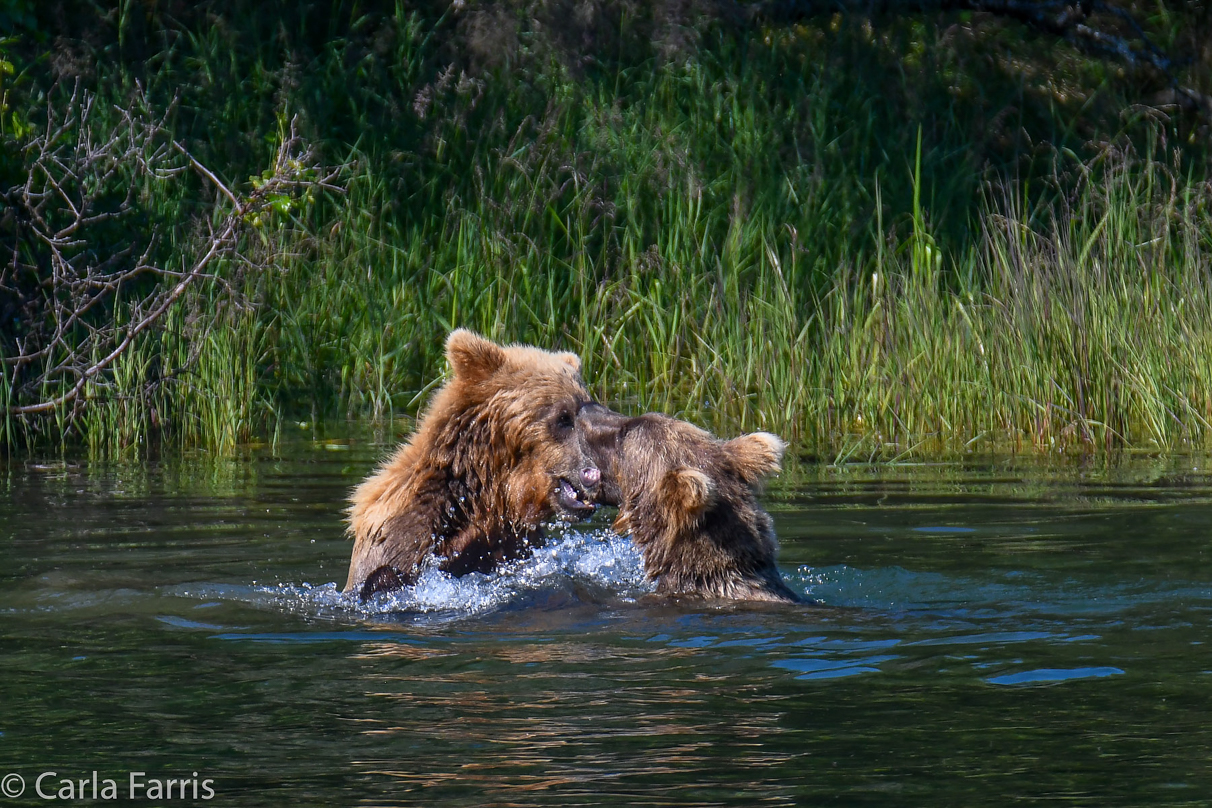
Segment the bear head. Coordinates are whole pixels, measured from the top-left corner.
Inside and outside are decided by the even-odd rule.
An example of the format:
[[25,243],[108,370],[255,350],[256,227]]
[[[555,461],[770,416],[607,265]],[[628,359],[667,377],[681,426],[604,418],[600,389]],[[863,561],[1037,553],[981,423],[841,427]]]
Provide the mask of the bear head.
[[597,416],[585,431],[591,450],[604,475],[599,500],[620,506],[614,529],[630,534],[644,555],[646,571],[661,593],[749,600],[799,600],[783,583],[776,566],[777,547],[771,518],[756,500],[766,478],[779,471],[785,445],[778,437],[762,431],[722,441],[694,425],[659,414],[648,414],[635,418]]
[[461,328],[449,334],[445,347],[450,370],[405,445],[352,492],[349,520],[355,543],[346,590],[368,595],[414,583],[427,558],[436,557],[441,568],[454,575],[489,571],[505,561],[525,556],[542,535],[539,523],[554,516],[571,520],[593,513],[602,476],[589,450],[584,427],[601,428],[599,412],[610,413],[592,402],[580,375],[580,361],[575,355],[520,345],[500,345]]
[[451,370],[448,382],[436,396],[424,420],[439,419],[445,427],[435,437],[433,459],[450,468],[456,477],[496,477],[508,487],[503,505],[507,512],[524,521],[536,521],[554,515],[573,520],[592,513],[601,475],[588,450],[583,431],[578,428],[578,412],[592,402],[580,375],[580,359],[573,353],[548,351],[525,345],[499,345],[464,329],[457,329],[447,339],[446,354]]

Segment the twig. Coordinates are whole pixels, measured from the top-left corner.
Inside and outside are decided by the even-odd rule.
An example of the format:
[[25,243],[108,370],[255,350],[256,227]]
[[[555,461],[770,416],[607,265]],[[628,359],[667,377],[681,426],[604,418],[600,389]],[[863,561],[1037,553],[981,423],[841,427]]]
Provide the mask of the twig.
[[[61,113],[48,103],[46,129],[26,146],[27,172],[21,183],[2,192],[17,233],[6,253],[12,260],[0,270],[0,289],[17,302],[24,333],[9,337],[17,352],[1,358],[12,403],[6,408],[9,416],[30,417],[53,412],[71,403],[70,419],[78,414],[86,388],[105,389],[104,373],[178,303],[188,289],[202,279],[219,284],[235,298],[239,292],[210,268],[222,256],[254,269],[262,266],[240,252],[241,236],[272,200],[313,187],[343,193],[337,182],[343,167],[317,167],[297,136],[293,119],[265,179],[246,194],[237,194],[170,135],[164,123],[119,108],[119,128],[96,139],[91,119],[94,97],[76,87]],[[232,206],[217,231],[212,229],[187,271],[169,270],[154,263],[156,238],[149,237],[137,257],[132,245],[116,247],[95,243],[95,228],[135,216],[139,177],[171,182],[189,169],[213,184]],[[149,274],[165,282],[124,309],[119,303],[124,285]],[[61,386],[70,378],[70,388],[43,400],[21,401]],[[135,323],[121,328],[113,319],[122,311],[129,311]],[[175,153],[185,157],[184,165],[165,163]],[[172,370],[162,372],[159,382],[176,376]],[[134,109],[146,110],[145,100],[140,97]]]

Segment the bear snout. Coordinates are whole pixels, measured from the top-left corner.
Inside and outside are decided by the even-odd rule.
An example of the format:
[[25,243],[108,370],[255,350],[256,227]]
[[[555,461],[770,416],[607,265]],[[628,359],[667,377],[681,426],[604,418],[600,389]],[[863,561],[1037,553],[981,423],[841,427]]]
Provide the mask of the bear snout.
[[601,480],[601,473],[598,468],[590,466],[582,469],[580,473],[581,483],[587,490],[591,491],[599,485]]
[[631,419],[595,402],[586,402],[577,414],[577,428],[583,440],[589,461],[595,466],[598,473],[595,497],[597,503],[607,505],[619,505],[621,498],[617,469],[622,438]]

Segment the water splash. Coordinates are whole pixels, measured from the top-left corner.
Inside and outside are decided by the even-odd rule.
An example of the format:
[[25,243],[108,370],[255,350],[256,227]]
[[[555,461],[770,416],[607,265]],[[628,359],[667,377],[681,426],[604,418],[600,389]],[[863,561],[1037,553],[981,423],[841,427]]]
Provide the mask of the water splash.
[[630,540],[605,529],[589,532],[566,527],[556,531],[531,557],[511,563],[490,574],[471,574],[456,579],[431,566],[424,571],[415,586],[393,593],[378,596],[354,608],[364,614],[383,614],[399,612],[452,612],[461,615],[472,615],[495,611],[523,602],[543,593],[568,592],[633,600],[654,590],[644,575],[642,556]]
[[472,573],[457,579],[432,566],[425,568],[416,585],[396,592],[380,594],[363,603],[341,592],[337,584],[280,584],[271,586],[195,585],[174,588],[169,594],[248,603],[262,608],[317,617],[373,617],[407,613],[459,618],[494,612],[562,594],[574,600],[597,599],[632,601],[655,590],[645,576],[642,557],[631,541],[608,530],[585,531],[567,527],[553,529],[546,544],[528,558],[510,563],[490,574]]

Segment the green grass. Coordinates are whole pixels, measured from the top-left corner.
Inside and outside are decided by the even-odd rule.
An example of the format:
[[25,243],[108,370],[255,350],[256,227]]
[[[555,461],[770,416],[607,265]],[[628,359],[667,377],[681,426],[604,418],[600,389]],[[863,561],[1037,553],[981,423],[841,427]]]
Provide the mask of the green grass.
[[[221,454],[292,422],[414,416],[443,373],[441,346],[448,330],[465,325],[491,337],[577,351],[597,397],[623,411],[664,410],[726,434],[756,429],[774,430],[806,454],[884,459],[979,450],[1103,451],[1124,447],[1171,450],[1212,446],[1212,188],[1200,162],[1168,150],[1176,130],[1112,116],[1094,121],[1109,145],[1074,155],[1089,134],[1077,132],[1118,91],[1093,62],[1070,66],[1067,79],[1086,88],[1084,124],[1057,104],[1055,87],[1023,86],[999,67],[975,83],[962,53],[917,46],[939,32],[908,24],[879,40],[857,30],[835,39],[804,26],[746,41],[707,31],[693,59],[619,59],[578,74],[541,49],[519,51],[520,69],[443,72],[438,22],[396,10],[382,53],[349,38],[332,38],[306,55],[228,27],[199,25],[140,76],[152,98],[178,97],[180,135],[204,161],[238,184],[270,153],[283,116],[298,113],[331,162],[348,162],[347,193],[278,219],[249,238],[261,268],[225,270],[239,294],[205,287],[119,361],[76,424],[5,422],[5,445],[81,439],[99,455],[137,451],[165,440]],[[1055,146],[1028,159],[1013,144],[1000,152],[987,140],[987,97],[1017,97],[1020,129],[1049,136]],[[117,101],[136,73],[104,64],[97,84]],[[195,240],[184,225],[173,237],[173,255],[187,255]],[[168,372],[173,381],[143,392]]]
[[[413,414],[441,370],[439,348],[448,329],[465,325],[497,338],[578,351],[599,398],[623,410],[673,412],[726,434],[755,429],[775,430],[806,451],[862,457],[962,451],[966,447],[1096,450],[1128,446],[1167,450],[1207,446],[1212,433],[1212,323],[1210,186],[1172,176],[1161,163],[1127,153],[1109,153],[1065,205],[1034,211],[1013,186],[992,190],[974,219],[981,238],[961,253],[942,251],[919,208],[899,243],[893,229],[872,228],[875,248],[839,256],[839,268],[824,282],[801,238],[822,228],[815,212],[791,205],[729,209],[722,239],[714,238],[700,190],[691,182],[665,190],[661,203],[662,226],[654,243],[624,232],[618,239],[619,258],[568,254],[558,247],[564,238],[588,241],[589,213],[578,199],[549,218],[545,241],[517,237],[538,230],[515,206],[453,209],[439,230],[396,234],[369,232],[352,216],[266,296],[263,309],[276,312],[273,363],[296,374],[279,374],[280,399],[299,400],[304,389],[323,390],[352,418]],[[537,179],[520,170],[488,199],[520,197]],[[348,213],[377,207],[354,191]],[[622,197],[619,206],[645,203]]]

